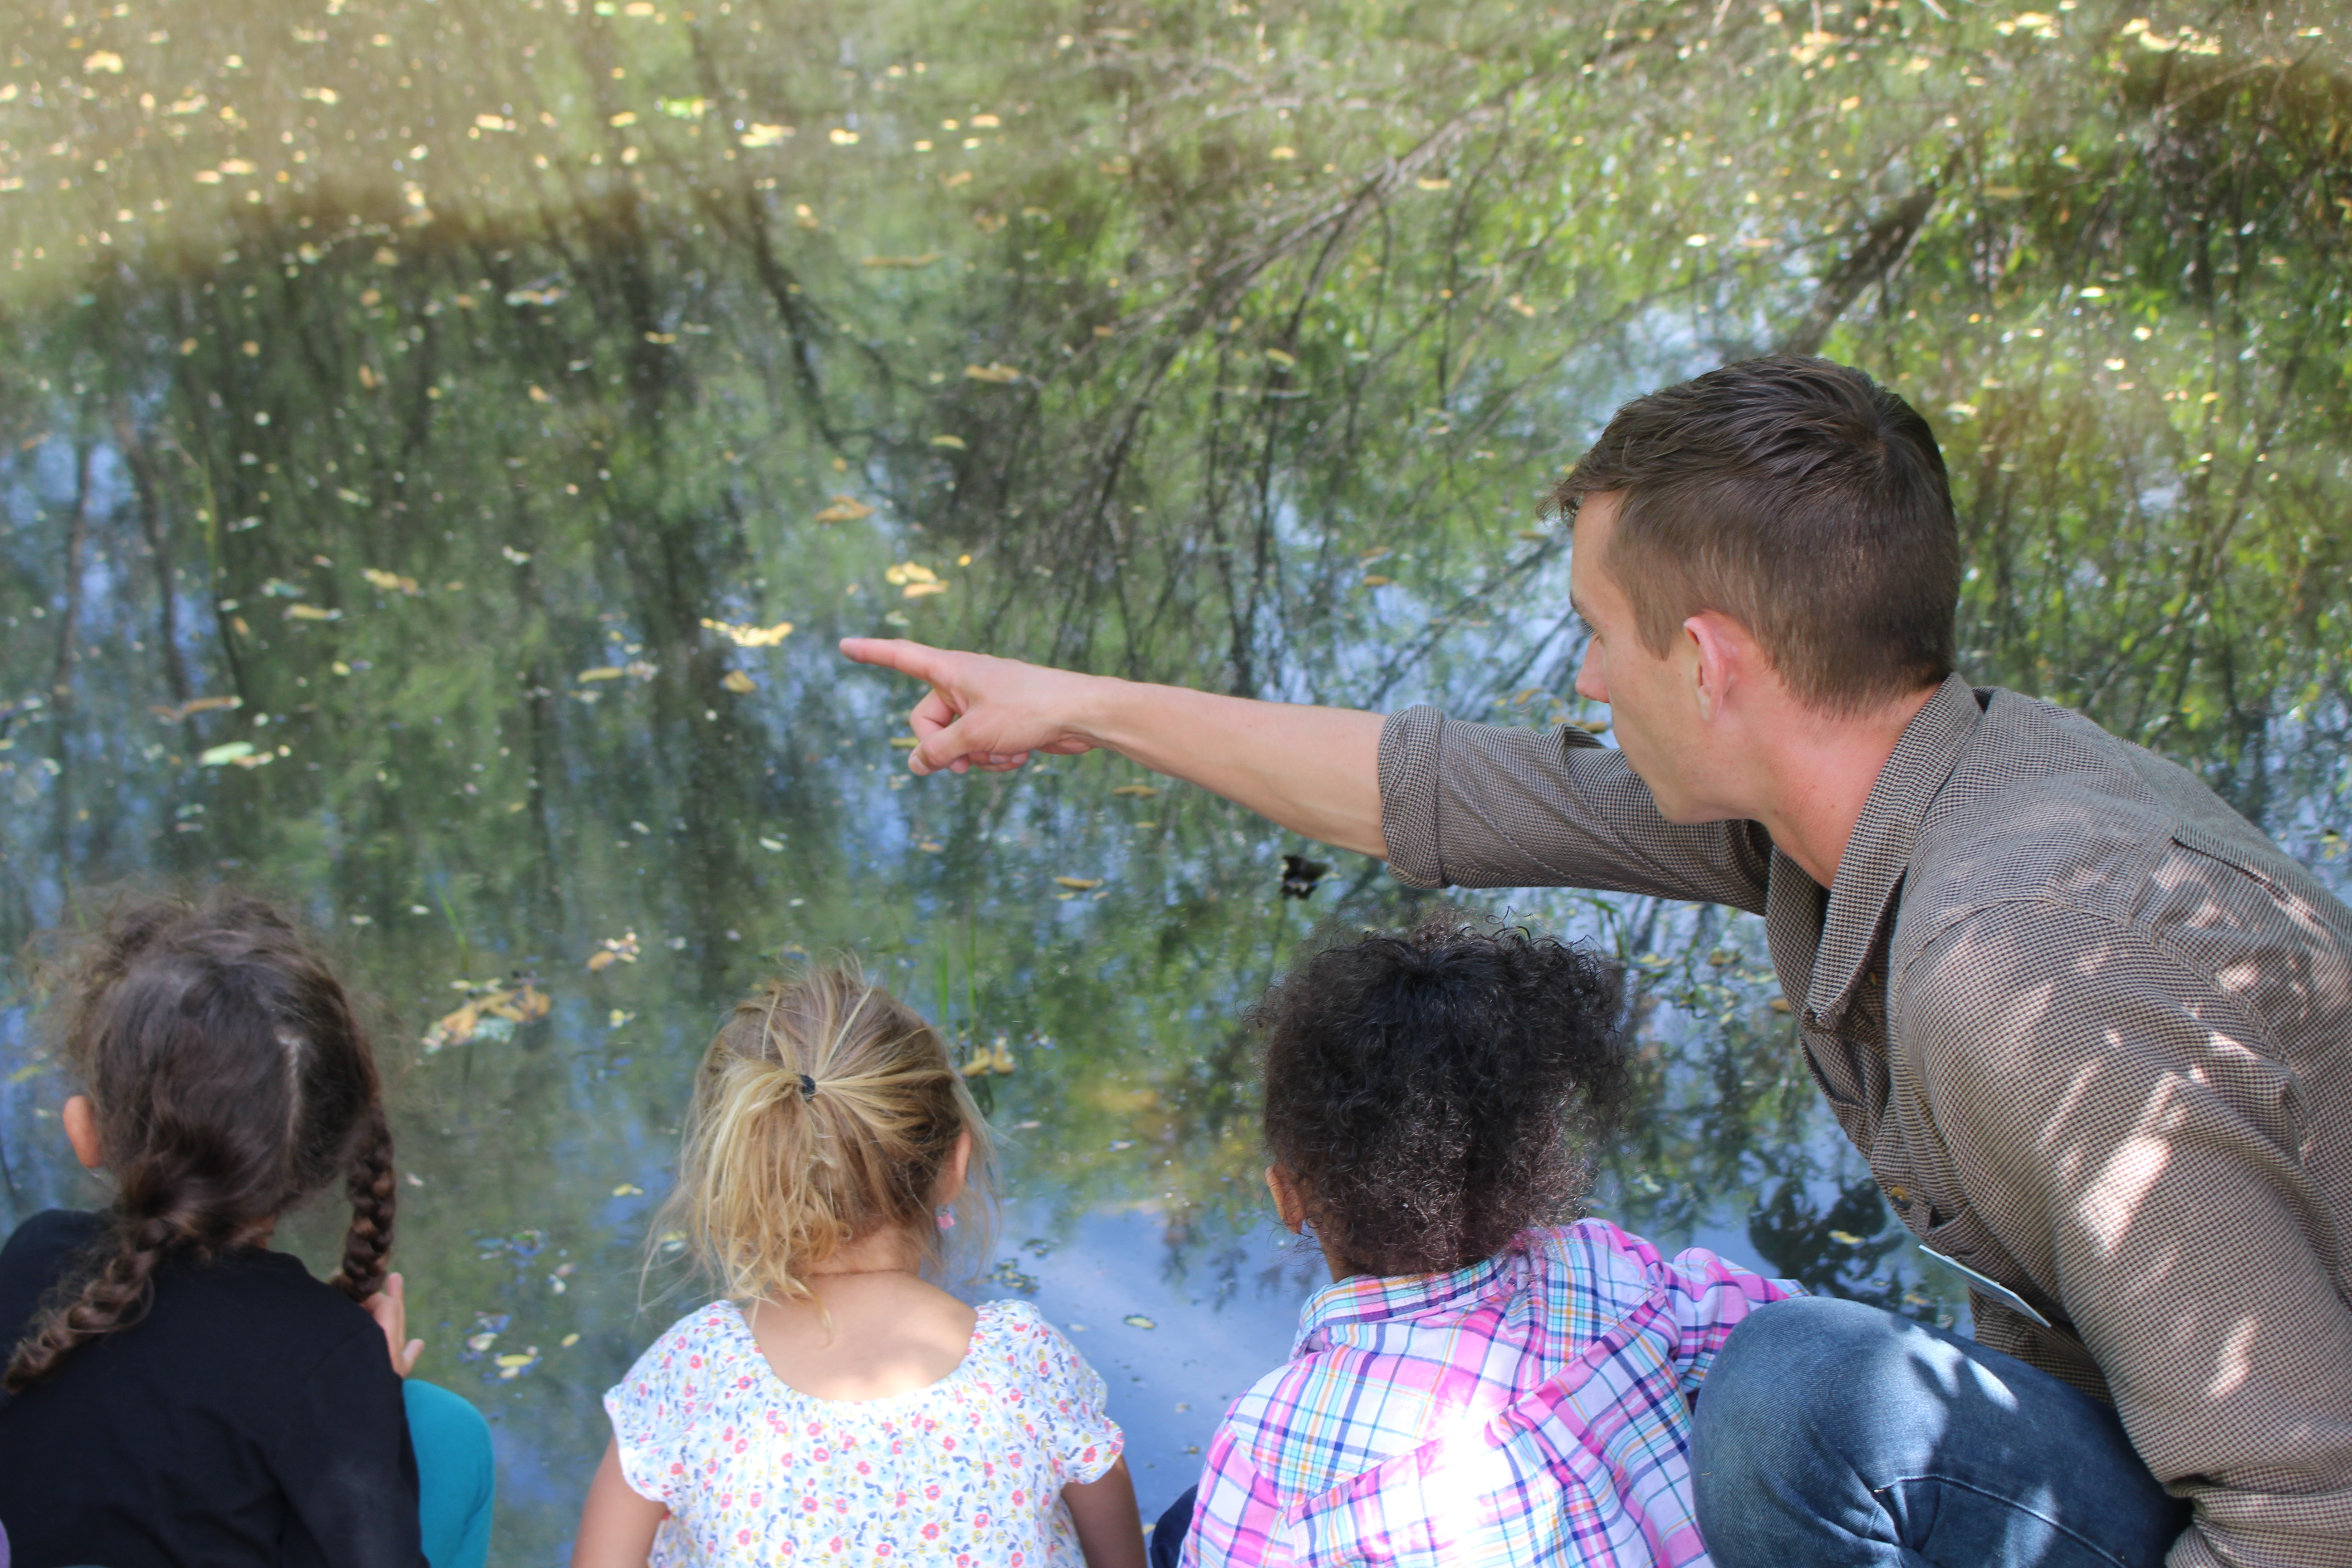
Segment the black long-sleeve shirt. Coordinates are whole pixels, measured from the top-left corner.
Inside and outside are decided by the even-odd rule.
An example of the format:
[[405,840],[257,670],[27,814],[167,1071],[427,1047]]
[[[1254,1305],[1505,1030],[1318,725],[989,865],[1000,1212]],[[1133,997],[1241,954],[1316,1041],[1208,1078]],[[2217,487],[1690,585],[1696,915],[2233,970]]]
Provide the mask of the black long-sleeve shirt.
[[[70,1351],[47,1378],[16,1396],[0,1395],[0,1513],[15,1568],[102,1563],[108,1568],[193,1568],[228,1563],[307,1568],[420,1568],[418,1484],[400,1384],[380,1329],[367,1313],[286,1254],[246,1247],[205,1267],[169,1260],[158,1269],[152,1308],[140,1322]],[[105,1228],[100,1215],[50,1210],[23,1223],[0,1251],[0,1346],[19,1342],[45,1296]]]

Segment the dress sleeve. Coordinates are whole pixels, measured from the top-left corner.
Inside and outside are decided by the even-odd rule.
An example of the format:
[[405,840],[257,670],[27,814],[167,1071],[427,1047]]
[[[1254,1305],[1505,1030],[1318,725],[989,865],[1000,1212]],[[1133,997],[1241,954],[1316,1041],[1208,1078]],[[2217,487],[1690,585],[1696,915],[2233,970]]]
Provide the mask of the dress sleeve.
[[418,1476],[405,1414],[402,1381],[390,1365],[385,1340],[373,1321],[364,1320],[309,1370],[290,1368],[267,1451],[271,1470],[325,1562],[336,1568],[425,1568],[420,1531]]
[[1417,707],[1391,715],[1384,725],[1378,759],[1382,828],[1392,874],[1418,887],[1567,886],[1710,901],[1762,913],[1772,866],[1770,839],[1759,824],[1737,820],[1689,826],[1669,824],[1620,750],[1604,749],[1573,725],[1548,732],[1456,721],[1430,708]]
[[683,1447],[698,1402],[710,1349],[713,1308],[698,1312],[674,1325],[641,1355],[622,1380],[604,1394],[604,1404],[613,1427],[616,1453],[625,1480],[640,1496],[675,1509],[686,1472]]
[[1124,1432],[1106,1413],[1107,1385],[1069,1341],[1025,1302],[1008,1309],[1021,1372],[1034,1400],[1039,1427],[1062,1484],[1088,1484],[1106,1475],[1124,1452]]

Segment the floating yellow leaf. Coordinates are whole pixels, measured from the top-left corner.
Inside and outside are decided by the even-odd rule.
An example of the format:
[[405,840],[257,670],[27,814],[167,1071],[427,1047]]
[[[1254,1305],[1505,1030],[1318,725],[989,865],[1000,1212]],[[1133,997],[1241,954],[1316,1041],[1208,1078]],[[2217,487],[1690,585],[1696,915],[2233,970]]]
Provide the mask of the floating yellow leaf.
[[983,112],[972,116],[970,122],[974,128],[995,128],[1001,125],[1001,119],[993,113]]
[[242,761],[254,755],[256,749],[252,742],[238,741],[210,748],[201,752],[198,757],[199,766],[219,766]]
[[966,444],[961,438],[952,435],[936,435],[929,438],[929,444],[933,447],[955,450],[966,450]]
[[340,101],[340,95],[335,89],[329,88],[306,88],[299,89],[299,97],[331,107]]
[[739,646],[748,647],[773,647],[782,643],[793,630],[793,623],[782,622],[765,627],[751,625],[738,625],[705,617],[699,623],[705,627],[716,631]]
[[253,174],[255,167],[250,162],[240,158],[231,158],[222,162],[218,166],[219,173],[225,175],[239,176]]
[[722,679],[720,684],[726,690],[738,694],[749,694],[756,690],[756,684],[751,677],[740,670],[730,670]]
[[1057,876],[1052,879],[1060,887],[1078,891],[1090,890],[1102,885],[1102,879],[1089,879],[1068,876]]
[[745,148],[761,148],[775,145],[795,133],[793,127],[780,124],[752,123],[739,138],[739,143]]
[[1018,369],[1000,363],[992,363],[989,365],[967,364],[963,373],[965,378],[993,384],[1006,384],[1021,380],[1022,374]]
[[914,256],[870,256],[863,258],[860,264],[863,268],[880,269],[895,268],[912,269],[929,267],[940,259],[940,253],[927,252]]
[[121,74],[125,68],[122,58],[113,51],[101,50],[91,53],[83,61],[83,68],[86,73],[99,73]]
[[838,493],[830,498],[830,504],[815,512],[814,520],[821,523],[831,523],[858,521],[873,514],[876,509],[848,495]]
[[528,395],[532,402],[541,404],[549,404],[554,401],[553,396],[535,383],[527,387]]
[[1393,583],[1393,579],[1385,575],[1369,573],[1362,580],[1365,585],[1373,587],[1390,585]]
[[613,1195],[616,1197],[643,1194],[643,1189],[633,1184],[625,1183],[618,1185],[614,1189]]
[[1115,796],[1141,799],[1155,797],[1160,792],[1155,786],[1137,784],[1118,786],[1111,793]]
[[1126,1325],[1141,1330],[1153,1330],[1157,1328],[1156,1321],[1149,1317],[1141,1314],[1129,1314],[1121,1320]]
[[1437,191],[1449,189],[1453,182],[1447,177],[1416,177],[1415,184],[1421,189],[1426,191]]
[[591,683],[618,679],[627,672],[620,667],[595,667],[580,672],[576,678],[581,683]]
[[640,954],[640,943],[633,929],[618,939],[604,939],[597,949],[587,961],[587,968],[593,972],[600,971],[617,962],[635,963]]
[[1000,1034],[992,1044],[975,1047],[973,1056],[958,1068],[961,1076],[971,1078],[991,1074],[1004,1076],[1013,1074],[1016,1069],[1016,1062],[1008,1050],[1005,1037]]
[[314,622],[327,622],[340,619],[342,612],[337,608],[327,608],[301,603],[289,605],[283,615],[284,619]]
[[888,743],[892,748],[912,750],[920,744],[919,738],[911,736],[899,736],[891,738]]
[[974,177],[972,170],[966,169],[954,172],[943,177],[940,183],[943,188],[953,188],[968,183]]
[[221,710],[233,710],[241,706],[241,698],[234,696],[211,696],[193,699],[175,707],[153,706],[149,710],[154,716],[167,722],[180,722],[198,712]]
[[1295,159],[1297,155],[1296,150],[1286,145],[1277,145],[1270,150],[1269,156],[1276,161],[1286,161]]
[[616,128],[630,126],[637,122],[638,117],[634,111],[623,110],[609,116],[608,124]]
[[828,139],[833,144],[844,146],[856,144],[860,139],[859,132],[837,127],[828,131]]
[[396,592],[414,596],[421,592],[419,585],[414,578],[374,568],[362,568],[361,575],[370,584],[383,592]]
[[1858,1235],[1845,1230],[1832,1229],[1827,1233],[1830,1239],[1849,1247],[1858,1247],[1864,1244],[1864,1238]]

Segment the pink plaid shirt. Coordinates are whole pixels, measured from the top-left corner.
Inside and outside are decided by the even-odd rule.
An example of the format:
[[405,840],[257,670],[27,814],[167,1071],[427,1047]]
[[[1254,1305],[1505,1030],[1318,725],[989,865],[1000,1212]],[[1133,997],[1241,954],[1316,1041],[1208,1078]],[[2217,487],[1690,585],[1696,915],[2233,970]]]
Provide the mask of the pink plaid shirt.
[[1730,1331],[1759,1305],[1802,1292],[1693,1248],[1666,1262],[1648,1243],[1601,1220],[1523,1233],[1504,1254],[1447,1276],[1347,1279],[1306,1303],[1294,1357],[1234,1403],[1211,1444],[1182,1560],[1184,1566],[1391,1564],[1407,1568],[1558,1564],[1613,1568],[1706,1563],[1693,1512],[1687,1451],[1693,1397]]

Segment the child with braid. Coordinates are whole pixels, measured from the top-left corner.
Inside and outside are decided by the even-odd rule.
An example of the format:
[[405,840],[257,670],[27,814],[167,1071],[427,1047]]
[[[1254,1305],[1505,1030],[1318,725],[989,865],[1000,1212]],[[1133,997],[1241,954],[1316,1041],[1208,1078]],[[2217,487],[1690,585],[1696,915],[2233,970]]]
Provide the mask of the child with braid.
[[[83,1087],[63,1108],[64,1131],[83,1164],[110,1175],[114,1202],[101,1212],[47,1211],[22,1223],[0,1251],[0,1330],[10,1345],[0,1401],[0,1516],[16,1568],[86,1563],[140,1568],[236,1563],[348,1568],[476,1568],[487,1559],[491,1479],[487,1426],[462,1399],[406,1377],[423,1346],[405,1340],[402,1278],[385,1271],[394,1224],[395,1167],[373,1055],[342,985],[279,915],[255,900],[226,898],[198,904],[162,899],[125,906],[75,956],[54,1009],[60,1057]],[[268,1244],[282,1215],[309,1197],[340,1184],[353,1209],[339,1275],[325,1284]]]
[[903,1004],[845,969],[824,968],[740,1003],[705,1054],[690,1106],[677,1186],[656,1234],[675,1223],[687,1232],[722,1297],[673,1324],[604,1397],[614,1432],[583,1510],[572,1568],[706,1568],[893,1563],[971,1568],[1143,1568],[1142,1535],[1118,1427],[1104,1414],[1105,1383],[1028,1302],[963,1303],[924,1278],[939,1265],[947,1211],[984,1163],[986,1130],[937,1033]]

